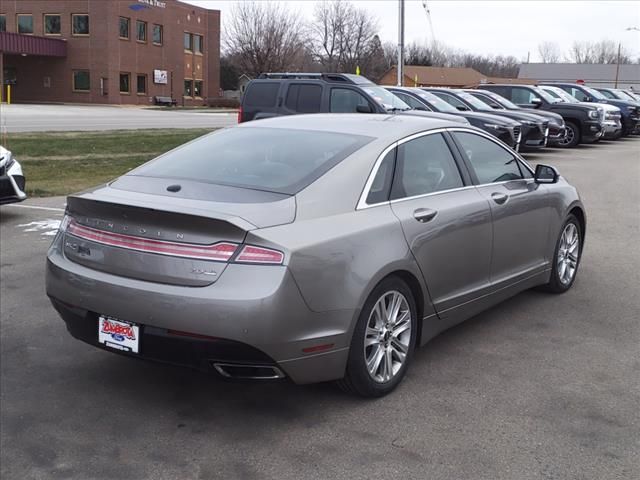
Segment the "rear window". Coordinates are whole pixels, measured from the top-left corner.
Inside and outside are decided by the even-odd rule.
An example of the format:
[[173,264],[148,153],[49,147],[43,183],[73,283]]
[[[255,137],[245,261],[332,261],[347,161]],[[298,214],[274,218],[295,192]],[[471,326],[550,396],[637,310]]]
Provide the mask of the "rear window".
[[167,153],[133,171],[128,175],[180,179],[259,190],[292,195],[303,189],[349,155],[371,141],[371,137],[331,132],[257,127],[224,129],[193,141]]
[[245,93],[243,102],[245,105],[257,107],[272,107],[276,105],[276,100],[280,85],[278,82],[258,82],[249,84]]

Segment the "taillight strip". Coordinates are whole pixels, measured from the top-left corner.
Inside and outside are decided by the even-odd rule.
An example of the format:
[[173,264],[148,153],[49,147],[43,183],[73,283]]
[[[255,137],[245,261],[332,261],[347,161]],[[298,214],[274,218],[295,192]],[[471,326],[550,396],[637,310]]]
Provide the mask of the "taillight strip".
[[67,228],[67,233],[83,239],[106,245],[129,249],[149,253],[205,260],[227,261],[233,256],[239,245],[226,242],[220,242],[215,244],[198,246],[191,244],[148,239],[94,229],[79,224],[72,219]]

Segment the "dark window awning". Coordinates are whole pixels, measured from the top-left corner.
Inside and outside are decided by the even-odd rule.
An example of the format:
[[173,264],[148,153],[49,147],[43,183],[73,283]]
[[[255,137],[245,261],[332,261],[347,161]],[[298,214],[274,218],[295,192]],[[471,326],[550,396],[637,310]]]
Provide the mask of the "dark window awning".
[[66,57],[67,53],[67,44],[65,40],[6,32],[0,32],[0,52],[10,55],[26,55],[43,56]]

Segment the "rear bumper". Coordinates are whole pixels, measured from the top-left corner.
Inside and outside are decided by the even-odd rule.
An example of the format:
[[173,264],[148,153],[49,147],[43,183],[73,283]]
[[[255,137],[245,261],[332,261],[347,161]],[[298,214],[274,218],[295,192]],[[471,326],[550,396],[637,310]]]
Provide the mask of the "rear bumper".
[[[141,325],[139,353],[122,353],[134,357],[184,366],[207,372],[214,372],[213,362],[219,361],[243,365],[275,365],[295,383],[310,383],[338,379],[344,375],[353,320],[358,313],[351,310],[313,312],[306,306],[295,283],[286,267],[230,265],[216,283],[207,287],[184,287],[160,284],[121,277],[89,269],[65,258],[56,239],[49,252],[46,271],[46,291],[73,336],[94,346],[117,352],[98,343],[97,315],[103,314]],[[332,345],[321,353],[302,351],[320,345]],[[192,336],[176,335],[175,331],[216,338],[196,338]]]

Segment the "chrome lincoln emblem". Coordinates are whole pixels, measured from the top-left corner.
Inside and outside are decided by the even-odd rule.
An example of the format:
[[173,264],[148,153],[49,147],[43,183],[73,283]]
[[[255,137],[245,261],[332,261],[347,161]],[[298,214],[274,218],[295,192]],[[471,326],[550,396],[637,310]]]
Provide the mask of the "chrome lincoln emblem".
[[146,233],[146,229],[142,228],[140,228],[139,231],[139,233],[144,234]]
[[211,270],[212,271],[207,271],[202,269],[194,268],[192,268],[191,273],[198,275],[205,275],[212,276],[216,276],[217,274],[215,271]]

